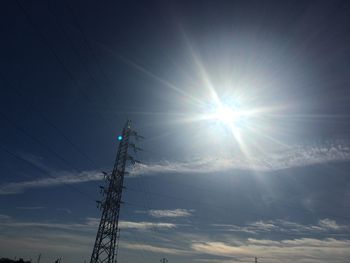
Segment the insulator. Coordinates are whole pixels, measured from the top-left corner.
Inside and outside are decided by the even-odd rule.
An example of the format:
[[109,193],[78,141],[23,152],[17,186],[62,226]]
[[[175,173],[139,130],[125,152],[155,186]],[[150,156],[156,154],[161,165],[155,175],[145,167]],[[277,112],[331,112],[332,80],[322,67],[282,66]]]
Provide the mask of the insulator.
[[133,136],[134,136],[136,140],[140,139],[144,139],[144,137],[138,134],[136,131],[133,130],[129,132],[131,133],[128,135]]
[[128,155],[127,158],[127,160],[132,161],[130,162],[134,165],[137,163],[141,163],[141,162],[135,159],[131,156]]
[[131,147],[135,153],[138,151],[142,151],[142,149],[138,147],[133,143],[129,143],[129,147]]
[[127,160],[131,161],[132,164],[136,163],[135,162],[134,158],[133,157],[128,155],[127,158]]

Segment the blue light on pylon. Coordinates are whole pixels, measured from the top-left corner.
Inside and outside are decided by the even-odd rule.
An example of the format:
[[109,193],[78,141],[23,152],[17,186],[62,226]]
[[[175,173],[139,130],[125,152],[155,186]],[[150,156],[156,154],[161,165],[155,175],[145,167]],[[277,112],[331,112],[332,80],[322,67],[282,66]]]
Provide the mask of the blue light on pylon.
[[119,142],[120,141],[124,138],[120,135],[118,137]]

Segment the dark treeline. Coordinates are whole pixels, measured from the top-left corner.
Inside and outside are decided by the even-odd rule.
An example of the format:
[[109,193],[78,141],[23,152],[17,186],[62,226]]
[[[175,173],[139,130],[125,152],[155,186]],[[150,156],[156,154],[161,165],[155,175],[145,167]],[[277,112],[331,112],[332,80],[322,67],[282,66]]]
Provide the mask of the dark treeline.
[[0,258],[0,263],[31,263],[31,261],[26,261],[21,258],[20,258],[17,260],[15,260],[7,258]]

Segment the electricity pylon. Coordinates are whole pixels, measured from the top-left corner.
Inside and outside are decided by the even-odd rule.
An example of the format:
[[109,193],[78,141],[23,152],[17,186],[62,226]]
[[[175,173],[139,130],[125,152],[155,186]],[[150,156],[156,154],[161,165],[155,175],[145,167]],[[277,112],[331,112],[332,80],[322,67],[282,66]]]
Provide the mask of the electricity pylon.
[[100,186],[103,196],[102,200],[97,202],[98,206],[102,211],[101,217],[91,258],[90,263],[116,263],[117,259],[117,251],[118,247],[117,242],[119,238],[119,229],[118,225],[120,208],[122,201],[121,201],[125,171],[127,161],[131,161],[134,165],[137,162],[134,158],[128,155],[128,148],[132,148],[135,152],[140,149],[135,146],[135,144],[129,142],[129,138],[133,136],[137,138],[143,138],[131,129],[131,121],[128,120],[122,132],[122,135],[118,136],[118,140],[120,141],[116,158],[113,170],[111,174],[103,172],[107,183],[107,187]]

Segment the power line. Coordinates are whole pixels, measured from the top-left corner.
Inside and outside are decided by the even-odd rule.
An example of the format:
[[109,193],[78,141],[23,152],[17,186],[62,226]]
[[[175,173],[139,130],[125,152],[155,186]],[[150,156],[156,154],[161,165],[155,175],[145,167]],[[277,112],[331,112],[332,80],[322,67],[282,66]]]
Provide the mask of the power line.
[[[30,102],[29,102],[31,109],[34,110],[41,119],[52,128],[62,137],[79,153],[84,157],[91,163],[95,165],[96,169],[98,166],[95,161],[78,147],[61,129],[55,124],[51,121],[38,109],[36,105]],[[25,97],[22,92],[18,89],[9,81],[5,78],[2,72],[0,72],[0,75],[2,79],[6,82],[11,89],[13,91],[23,98],[25,98]]]
[[103,69],[100,63],[100,62],[92,48],[86,35],[85,32],[79,22],[75,13],[75,12],[69,3],[65,0],[62,2],[64,2],[66,6],[70,11],[71,13],[77,29],[80,31],[82,38],[91,54],[93,57],[97,66],[102,74],[104,75],[105,79],[107,79],[107,75]]
[[[80,62],[81,65],[94,83],[97,85],[95,86],[100,86],[100,85],[94,76],[91,72],[88,66],[83,61],[83,59],[79,51],[75,46],[71,38],[70,38],[63,25],[56,13],[54,12],[50,6],[49,2],[48,5],[48,9],[51,15],[55,18],[56,24],[60,29],[63,34],[63,35],[68,42],[73,51]],[[113,108],[111,104],[110,104],[108,100],[105,100],[105,101],[111,109]]]
[[[90,97],[85,91],[86,90],[81,89],[79,84],[74,75],[68,68],[63,61],[59,56],[55,50],[47,40],[32,20],[29,14],[22,4],[21,4],[20,0],[16,0],[16,2],[20,9],[24,14],[30,25],[35,31],[41,41],[49,50],[67,75],[74,85],[74,87],[75,85],[82,96],[82,97],[92,104],[94,103],[92,99]],[[108,127],[109,126],[111,125],[107,122],[105,120],[99,112],[97,110],[96,114],[98,114]]]
[[[29,133],[24,129],[19,126],[12,120],[5,115],[0,111],[0,115],[17,130],[26,136],[31,139],[39,145],[47,150],[52,154],[54,155],[64,163],[71,168],[79,172],[83,172],[82,171],[69,162],[49,146],[45,144],[36,137]],[[59,179],[59,177],[55,177],[50,174],[45,170],[39,167],[34,165],[28,161],[3,147],[4,151],[20,160],[25,161],[25,162],[30,164],[43,172],[50,177],[55,179]],[[70,186],[71,188],[70,184],[67,184],[63,182],[62,183]],[[76,189],[78,188],[74,187],[72,187]]]
[[45,144],[36,137],[28,132],[24,129],[19,126],[19,125],[9,118],[2,112],[0,110],[0,114],[3,119],[4,119],[17,130],[35,142],[43,148],[44,148],[54,155],[66,165],[69,167],[74,169],[75,170],[79,170],[70,162],[61,156],[54,150],[49,146]]
[[[1,145],[1,149],[6,153],[17,159],[26,163],[38,170],[39,170],[44,173],[48,176],[53,179],[59,179],[59,177],[54,176],[49,173],[45,170],[38,166],[37,166],[15,153],[2,146]],[[94,198],[89,194],[70,184],[60,181],[61,184],[74,190],[85,197],[88,197],[88,200],[94,202]]]

